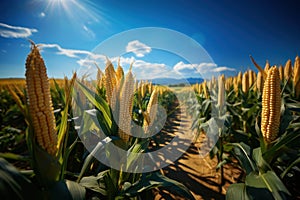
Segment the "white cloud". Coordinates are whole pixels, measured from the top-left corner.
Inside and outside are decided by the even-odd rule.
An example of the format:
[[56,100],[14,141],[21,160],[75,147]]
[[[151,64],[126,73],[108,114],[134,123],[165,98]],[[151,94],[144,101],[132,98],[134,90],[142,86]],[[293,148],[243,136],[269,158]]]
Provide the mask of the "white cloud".
[[90,59],[94,59],[95,60],[99,59],[103,59],[107,58],[103,55],[97,54],[95,54],[89,51],[84,50],[70,49],[66,49],[61,47],[60,45],[56,44],[37,44],[42,48],[56,48],[58,50],[57,54],[62,55],[64,55],[68,57],[75,58],[80,58],[80,55],[85,56],[89,56]]
[[12,26],[7,24],[1,23],[0,24],[0,36],[6,38],[26,38],[32,35],[32,33],[38,32],[38,30],[36,29],[29,28],[16,26]]
[[43,12],[41,12],[39,15],[40,18],[43,18],[47,15]]
[[120,65],[122,66],[129,65],[135,62],[135,59],[132,55],[129,59],[129,57],[113,57],[108,59],[113,63],[118,63],[120,60]]
[[76,62],[81,66],[89,66],[94,65],[95,67],[95,60],[87,59],[80,59]]
[[236,71],[236,69],[227,67],[225,66],[221,66],[223,67],[218,67],[212,70],[214,72],[230,71]]
[[174,65],[173,69],[177,72],[183,73],[185,74],[190,73],[198,73],[203,74],[215,72],[230,71],[235,71],[235,69],[233,68],[225,67],[227,66],[218,67],[217,64],[213,63],[208,63],[192,64],[186,64],[181,61]]
[[146,79],[163,78],[171,78],[178,77],[179,74],[175,72],[172,68],[167,65],[163,63],[152,63],[141,60],[136,60],[133,64],[133,71],[136,76],[139,79],[143,79],[148,80]]
[[150,49],[152,48],[143,43],[137,40],[135,40],[130,42],[129,42],[126,47],[126,52],[132,52],[138,57],[144,57],[145,55],[146,54],[150,53],[152,49]]

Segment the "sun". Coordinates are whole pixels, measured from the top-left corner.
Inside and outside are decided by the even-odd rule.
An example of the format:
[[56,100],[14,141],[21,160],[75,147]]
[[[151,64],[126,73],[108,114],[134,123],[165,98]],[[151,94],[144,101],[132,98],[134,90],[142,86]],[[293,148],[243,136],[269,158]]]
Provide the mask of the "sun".
[[55,10],[62,9],[64,11],[69,11],[71,6],[70,6],[72,2],[76,1],[74,0],[48,0],[48,3],[47,8],[48,8],[52,11],[57,11]]
[[71,20],[79,22],[86,21],[91,21],[98,22],[101,17],[101,15],[99,15],[99,10],[96,6],[96,5],[89,2],[90,1],[69,0],[47,0],[46,9],[46,10],[52,14],[60,16],[65,16]]

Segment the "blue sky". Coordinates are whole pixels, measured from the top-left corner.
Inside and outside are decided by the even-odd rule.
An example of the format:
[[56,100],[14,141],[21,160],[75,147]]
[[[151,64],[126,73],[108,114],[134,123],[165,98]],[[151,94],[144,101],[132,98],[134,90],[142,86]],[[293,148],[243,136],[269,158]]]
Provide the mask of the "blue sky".
[[225,73],[230,75],[249,68],[254,69],[249,57],[250,53],[260,65],[264,65],[265,61],[269,60],[271,64],[283,64],[289,59],[293,60],[300,50],[300,27],[299,2],[290,0],[282,1],[250,1],[216,0],[212,1],[202,0],[189,0],[138,1],[70,0],[5,0],[0,2],[0,78],[11,77],[24,77],[25,71],[25,59],[30,50],[28,38],[41,45],[42,55],[47,66],[49,77],[57,77],[70,76],[73,71],[82,71],[86,70],[93,74],[95,68],[94,61],[103,69],[106,56],[115,62],[120,58],[121,64],[127,69],[130,63],[134,62],[133,70],[137,77],[141,78],[170,77],[177,77],[178,73],[186,77],[193,76],[197,73],[211,75],[211,73]]

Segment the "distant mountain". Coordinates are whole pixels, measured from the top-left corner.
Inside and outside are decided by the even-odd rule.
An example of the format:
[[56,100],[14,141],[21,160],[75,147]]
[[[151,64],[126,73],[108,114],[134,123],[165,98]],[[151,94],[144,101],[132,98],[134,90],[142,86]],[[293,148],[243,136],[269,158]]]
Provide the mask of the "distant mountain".
[[187,84],[194,84],[203,82],[203,79],[201,78],[187,78],[185,79],[181,78],[183,79],[167,78],[156,78],[154,79],[148,80],[155,84],[164,85],[170,85]]

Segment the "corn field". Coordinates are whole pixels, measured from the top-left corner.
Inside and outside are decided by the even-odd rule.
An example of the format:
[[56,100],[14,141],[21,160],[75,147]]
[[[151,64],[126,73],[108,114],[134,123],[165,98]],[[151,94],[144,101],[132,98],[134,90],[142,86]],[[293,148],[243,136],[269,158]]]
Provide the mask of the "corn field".
[[[1,125],[0,134],[0,191],[1,199],[154,199],[153,190],[159,188],[178,195],[183,199],[196,199],[185,185],[168,177],[160,170],[144,173],[127,171],[137,165],[137,154],[150,151],[156,143],[159,147],[159,142],[153,137],[136,137],[146,135],[154,135],[156,122],[162,117],[156,104],[163,106],[168,116],[175,112],[177,100],[173,92],[166,87],[153,84],[148,81],[139,81],[135,78],[131,66],[126,75],[120,63],[116,68],[108,59],[104,71],[98,67],[96,80],[88,81],[85,77],[79,78],[75,72],[71,79],[65,78],[60,80],[48,78],[46,65],[37,46],[33,43],[25,64],[26,80],[0,80],[0,121]],[[220,193],[224,184],[223,167],[234,162],[241,171],[240,179],[228,187],[225,199],[291,199],[299,196],[297,180],[300,174],[299,164],[300,159],[300,59],[297,55],[294,62],[288,60],[284,66],[271,66],[268,61],[263,68],[251,58],[258,72],[248,70],[233,77],[218,76],[191,86],[189,90],[195,91],[197,102],[193,102],[187,95],[185,100],[189,106],[190,114],[195,120],[192,125],[196,141],[203,135],[209,136],[208,125],[211,121],[222,122],[222,128],[217,130],[218,139],[209,153],[212,160],[216,156],[218,163],[216,170],[221,172]],[[95,155],[106,157],[110,160],[124,160],[121,156],[115,155],[106,148],[106,143],[111,143],[121,149],[132,153],[121,166],[111,167],[98,161]],[[134,125],[138,125],[141,129],[133,129]],[[216,114],[211,110],[217,110]],[[89,148],[85,144],[89,144]]]
[[[239,166],[243,170],[244,176],[239,183],[232,184],[229,188],[226,195],[226,199],[260,199],[264,198],[273,199],[285,199],[291,196],[299,198],[299,193],[294,190],[296,180],[299,175],[299,148],[300,126],[300,91],[299,70],[300,60],[297,55],[293,64],[289,59],[284,66],[273,66],[267,61],[264,68],[257,64],[254,59],[250,57],[254,65],[258,71],[257,73],[251,70],[240,72],[234,77],[226,77],[223,75],[217,78],[213,78],[202,83],[191,86],[197,95],[199,106],[193,109],[198,110],[196,119],[192,127],[198,132],[198,137],[202,134],[206,134],[207,125],[211,120],[223,119],[224,123],[224,127],[219,133],[219,139],[210,154],[211,158],[217,157],[222,174],[222,167],[228,163],[232,163],[236,158],[239,162]],[[217,116],[211,116],[211,106],[220,111]],[[195,105],[194,101],[189,103],[191,106]]]

